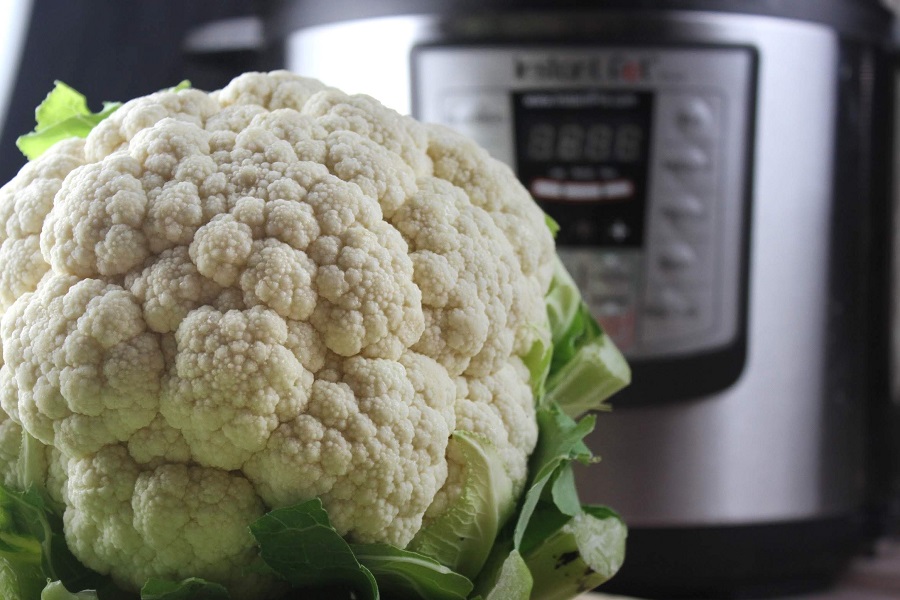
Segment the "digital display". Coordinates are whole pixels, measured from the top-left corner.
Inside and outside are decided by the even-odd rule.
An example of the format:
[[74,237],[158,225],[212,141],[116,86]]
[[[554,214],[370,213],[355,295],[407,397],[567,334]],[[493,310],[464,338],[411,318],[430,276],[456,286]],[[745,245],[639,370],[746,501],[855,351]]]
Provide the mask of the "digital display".
[[574,122],[564,123],[538,122],[531,125],[526,132],[526,160],[536,162],[556,161],[561,162],[585,162],[598,163],[605,162],[634,163],[642,160],[644,131],[640,126],[630,123],[619,124],[597,123],[586,124]]
[[579,246],[638,246],[642,244],[648,170],[653,95],[646,92],[597,90],[544,90],[513,93],[517,174],[544,210],[561,225],[558,243]]

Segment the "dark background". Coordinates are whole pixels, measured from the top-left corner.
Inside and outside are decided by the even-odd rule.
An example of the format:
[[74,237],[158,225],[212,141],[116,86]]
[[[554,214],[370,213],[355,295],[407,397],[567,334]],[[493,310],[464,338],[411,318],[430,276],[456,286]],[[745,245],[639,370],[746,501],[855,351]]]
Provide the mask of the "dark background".
[[93,112],[99,110],[103,101],[122,101],[174,85],[186,78],[196,87],[209,90],[219,88],[240,72],[254,68],[255,57],[251,53],[209,56],[187,56],[181,45],[187,32],[201,24],[224,18],[251,15],[258,4],[252,0],[158,0],[135,2],[112,2],[108,0],[33,0],[30,18],[5,120],[0,129],[0,185],[12,178],[27,161],[15,145],[16,138],[34,128],[34,109],[52,88],[55,80],[62,80],[85,95]]

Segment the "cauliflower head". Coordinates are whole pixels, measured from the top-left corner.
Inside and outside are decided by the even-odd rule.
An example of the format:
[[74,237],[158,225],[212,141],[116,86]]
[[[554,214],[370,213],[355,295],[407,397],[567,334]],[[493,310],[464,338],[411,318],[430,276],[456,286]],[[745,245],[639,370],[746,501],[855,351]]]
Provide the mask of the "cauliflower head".
[[368,96],[350,96],[313,80],[280,71],[241,75],[220,91],[170,90],[129,101],[82,138],[58,142],[0,190],[0,299],[2,346],[0,377],[0,453],[4,481],[12,480],[17,436],[22,430],[43,446],[46,491],[63,506],[66,538],[78,560],[133,590],[148,578],[203,577],[226,584],[239,599],[265,595],[266,582],[241,572],[256,555],[248,525],[269,510],[319,496],[337,531],[351,540],[404,546],[454,502],[465,466],[447,446],[453,431],[464,430],[491,441],[515,489],[521,491],[537,436],[533,393],[522,357],[549,332],[544,297],[553,276],[555,252],[544,216],[510,170],[460,134],[395,113]]

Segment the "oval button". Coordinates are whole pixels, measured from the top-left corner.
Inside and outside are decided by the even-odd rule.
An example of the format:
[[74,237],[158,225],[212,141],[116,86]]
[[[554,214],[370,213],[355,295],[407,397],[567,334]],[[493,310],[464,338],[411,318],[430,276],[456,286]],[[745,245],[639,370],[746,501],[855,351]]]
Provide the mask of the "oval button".
[[679,172],[700,170],[709,168],[711,164],[710,158],[707,152],[695,146],[691,146],[671,151],[664,161],[665,166],[674,171]]
[[659,255],[658,261],[661,267],[668,270],[684,269],[695,265],[697,261],[697,254],[689,244],[680,242],[673,242],[663,247]]
[[698,218],[703,216],[706,211],[704,204],[700,198],[696,196],[687,194],[669,196],[664,202],[662,209],[665,214],[672,218]]
[[659,317],[670,317],[687,316],[696,313],[696,306],[687,298],[673,289],[665,288],[651,298],[648,302],[646,306],[647,311]]
[[713,130],[714,120],[714,115],[709,103],[700,98],[690,98],[683,103],[679,108],[675,117],[678,128],[684,133],[691,136],[697,136],[707,134]]

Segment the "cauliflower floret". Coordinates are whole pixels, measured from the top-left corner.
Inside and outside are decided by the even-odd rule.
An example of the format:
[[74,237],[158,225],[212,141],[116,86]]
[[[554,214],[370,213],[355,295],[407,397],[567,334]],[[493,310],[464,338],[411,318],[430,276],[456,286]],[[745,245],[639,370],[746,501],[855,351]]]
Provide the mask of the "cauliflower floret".
[[198,575],[227,585],[235,599],[261,599],[271,589],[265,575],[244,575],[256,552],[246,526],[269,509],[320,497],[336,529],[350,540],[405,545],[459,496],[464,464],[447,447],[453,431],[469,430],[494,446],[517,492],[522,490],[538,431],[528,371],[521,360],[535,340],[549,337],[543,298],[553,273],[554,247],[542,214],[509,170],[469,141],[449,130],[399,115],[366,96],[349,96],[315,81],[282,71],[242,75],[220,91],[165,91],[128,102],[82,139],[60,142],[0,190],[0,299],[2,350],[0,373],[0,477],[12,484],[20,439],[26,433],[47,449],[38,477],[65,509],[66,538],[77,558],[132,590],[149,577],[176,579]]
[[142,470],[129,456],[125,447],[115,445],[104,448],[93,456],[70,461],[66,496],[69,507],[64,516],[67,537],[74,552],[84,564],[126,586],[135,579],[145,580],[151,577],[166,577],[175,572],[187,572],[229,585],[239,597],[265,595],[272,585],[261,576],[241,571],[255,555],[255,543],[246,525],[247,520],[263,516],[264,507],[250,483],[242,476],[217,469],[181,464],[165,464],[153,469]]
[[223,313],[209,307],[204,307],[190,313],[176,331],[177,353],[161,393],[160,410],[166,420],[177,425],[191,448],[193,457],[201,464],[228,470],[238,469],[250,458],[265,447],[271,434],[281,422],[305,411],[314,375],[305,369],[287,345],[288,329],[286,322],[272,310],[257,307],[244,311],[233,310]]
[[521,293],[522,275],[511,244],[493,222],[489,214],[469,201],[464,191],[443,180],[432,178],[421,181],[419,191],[397,212],[394,224],[409,241],[416,282],[423,291],[422,303],[426,312],[426,328],[415,346],[419,351],[437,358],[453,376],[463,372],[472,376],[484,376],[496,371],[510,358],[517,329],[522,329],[521,317],[512,311],[516,295]]
[[4,364],[0,371],[0,386],[7,390],[2,397],[3,410],[23,425],[31,435],[46,444],[56,447],[68,456],[82,456],[96,452],[105,445],[125,441],[139,429],[149,424],[159,411],[160,380],[165,367],[157,336],[147,331],[141,308],[132,295],[120,287],[97,279],[79,279],[75,276],[50,274],[43,279],[36,292],[22,296],[3,316],[2,325]]
[[0,228],[0,283],[0,312],[4,311],[20,296],[35,289],[39,280],[50,268],[41,253],[40,236],[46,218],[52,208],[55,196],[72,170],[84,163],[84,139],[72,139],[58,143],[38,159],[25,165],[16,177],[0,189],[0,221],[6,225]]
[[41,236],[41,250],[55,272],[75,275],[84,278],[123,275],[139,265],[149,256],[150,251],[143,230],[147,207],[147,196],[140,181],[141,165],[125,155],[115,155],[100,163],[92,163],[78,168],[68,175],[54,199],[54,207],[46,219]]
[[[434,176],[464,190],[471,203],[489,212],[495,225],[501,229],[504,237],[512,246],[518,261],[518,269],[526,276],[517,282],[511,313],[529,319],[537,312],[544,310],[543,297],[553,273],[553,261],[547,258],[555,253],[552,237],[538,234],[546,231],[545,218],[509,166],[491,158],[487,152],[470,139],[447,128],[434,126],[429,129],[428,155],[434,160]],[[533,340],[533,334],[523,327],[510,327],[515,335],[515,354],[524,355]]]
[[421,526],[423,514],[446,479],[447,464],[444,456],[448,437],[454,429],[455,387],[444,369],[430,358],[410,352],[398,361],[357,357],[334,360],[337,371],[315,381],[306,411],[278,428],[265,451],[257,453],[243,469],[269,505],[286,505],[320,495],[337,530],[361,541],[385,541],[404,547]]

